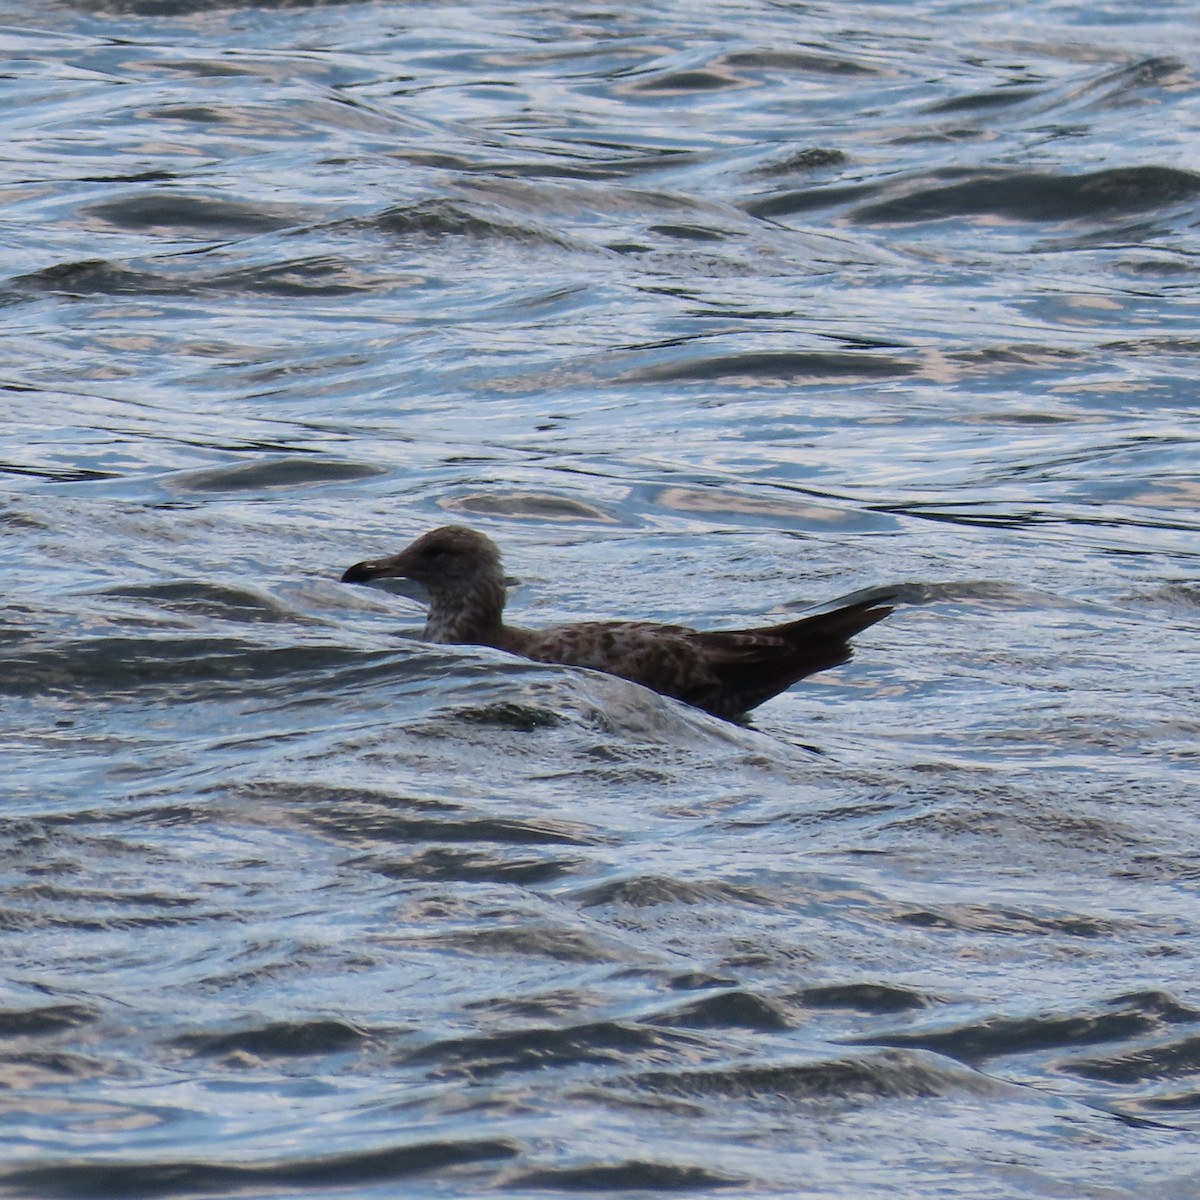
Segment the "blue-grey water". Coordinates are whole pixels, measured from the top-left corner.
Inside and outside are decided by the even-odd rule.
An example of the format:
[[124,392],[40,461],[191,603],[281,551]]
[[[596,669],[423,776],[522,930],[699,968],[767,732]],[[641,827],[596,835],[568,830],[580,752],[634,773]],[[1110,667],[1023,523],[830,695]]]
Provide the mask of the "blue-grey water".
[[[0,500],[0,1193],[19,1197],[634,1196],[1194,1200],[1200,1192],[1200,26],[1188,3],[625,3],[203,3],[198,0],[1,0]],[[424,646],[415,596],[340,584],[342,569],[449,521],[483,528],[502,545],[523,623],[624,615],[716,627],[761,624],[865,587],[897,587],[899,612],[860,636],[855,660],[767,702],[749,727],[730,725],[621,681],[472,648]]]

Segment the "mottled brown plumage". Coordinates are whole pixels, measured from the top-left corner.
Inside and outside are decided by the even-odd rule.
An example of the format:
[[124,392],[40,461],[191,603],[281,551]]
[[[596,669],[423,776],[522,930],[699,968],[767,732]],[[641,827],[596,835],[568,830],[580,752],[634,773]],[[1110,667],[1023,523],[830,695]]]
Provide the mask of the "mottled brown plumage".
[[361,583],[398,576],[421,582],[429,592],[430,605],[424,636],[431,642],[487,645],[538,661],[591,668],[627,679],[725,718],[736,719],[805,676],[844,663],[851,657],[850,638],[890,614],[892,609],[873,600],[849,604],[835,610],[772,627],[722,632],[702,632],[681,626],[625,621],[567,624],[536,631],[504,624],[505,585],[499,550],[487,536],[459,525],[429,531],[394,557],[354,564],[341,576],[344,582]]

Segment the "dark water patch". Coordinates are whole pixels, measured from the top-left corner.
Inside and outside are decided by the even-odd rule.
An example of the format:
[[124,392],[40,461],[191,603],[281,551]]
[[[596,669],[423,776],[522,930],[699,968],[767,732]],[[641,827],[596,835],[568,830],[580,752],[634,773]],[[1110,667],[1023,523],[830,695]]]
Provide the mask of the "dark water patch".
[[[656,148],[647,147],[643,153],[633,154],[620,153],[608,155],[594,161],[564,159],[558,160],[546,159],[513,163],[491,164],[483,167],[512,178],[591,181],[630,180],[667,170],[681,169],[705,162],[708,156],[665,146]],[[478,171],[482,164],[472,163],[466,169]],[[610,190],[608,198],[616,197],[618,193]]]
[[1072,413],[1050,413],[1031,411],[1020,411],[1008,409],[991,413],[982,412],[971,419],[970,424],[1026,427],[1041,426],[1072,425],[1082,423],[1088,419]]
[[563,988],[552,991],[516,997],[506,995],[488,997],[482,1000],[469,1002],[464,1005],[465,1010],[486,1012],[490,1018],[514,1021],[548,1023],[553,1019],[559,1019],[561,1023],[566,1023],[570,1017],[599,1001],[599,996],[571,988]]
[[305,487],[327,483],[353,481],[385,474],[386,469],[368,464],[332,459],[317,455],[271,459],[173,475],[168,480],[168,486],[177,491],[201,493],[218,492],[248,492]]
[[640,368],[626,374],[623,381],[628,384],[651,383],[726,382],[744,381],[745,386],[775,383],[811,383],[834,379],[845,382],[907,376],[919,370],[915,364],[887,356],[831,352],[758,351],[727,355],[695,356]]
[[[996,368],[1011,367],[1021,370],[1031,367],[1037,368],[1060,369],[1085,361],[1086,355],[1071,347],[1010,342],[960,349],[952,354],[953,361],[995,376]],[[1093,421],[1097,418],[1079,412],[1055,413],[1043,412],[1042,416],[1049,420]]]
[[1193,1078],[1200,1073],[1200,1034],[1193,1034],[1182,1038],[1161,1042],[1098,1058],[1074,1058],[1061,1060],[1055,1065],[1060,1072],[1120,1085],[1140,1085],[1181,1078]]
[[648,1024],[677,1028],[724,1028],[747,1029],[768,1033],[784,1031],[791,1027],[782,1009],[773,1001],[744,990],[736,989],[703,996],[685,1005],[644,1018]]
[[252,623],[293,623],[302,619],[266,593],[197,580],[181,580],[155,584],[119,586],[105,589],[102,595],[114,597],[147,600],[162,608],[192,616]]
[[201,16],[210,12],[236,12],[242,10],[306,9],[357,5],[361,0],[262,0],[253,4],[246,0],[218,0],[214,3],[205,3],[200,0],[73,0],[73,5],[84,11],[99,14],[126,15],[148,17],[182,17]]
[[722,241],[726,239],[726,234],[706,227],[692,224],[660,224],[647,227],[647,232],[664,237],[693,242],[709,242]]
[[0,461],[0,474],[4,474],[42,479],[54,482],[75,483],[100,481],[121,477],[119,472],[101,470],[92,468],[75,467],[33,466],[20,463]]
[[56,1004],[23,1009],[10,1009],[0,1010],[0,1037],[10,1038],[51,1036],[98,1021],[101,1014],[91,1006],[76,1004]]
[[1013,106],[1042,95],[1044,89],[1013,86],[986,92],[952,97],[929,106],[925,111],[932,114],[980,111],[986,111]]
[[[1113,877],[1119,879],[1195,884],[1200,881],[1200,854],[1143,854],[1133,856],[1128,866],[1120,870],[1114,870]],[[1193,751],[1192,758],[1200,758],[1200,751]]]
[[533,921],[518,925],[463,930],[418,939],[421,945],[428,948],[437,947],[468,953],[493,962],[507,956],[540,959],[563,964],[593,964],[622,963],[628,961],[628,948],[583,931],[543,922]]
[[444,200],[427,200],[414,205],[394,207],[378,215],[373,223],[382,232],[392,237],[441,239],[453,237],[510,242],[525,246],[540,246],[567,249],[577,248],[570,240],[551,229],[530,223],[519,223],[479,211],[463,203]]
[[938,998],[928,994],[892,985],[872,983],[858,983],[817,986],[807,988],[788,996],[790,1002],[816,1009],[851,1009],[870,1014],[877,1014],[925,1008],[939,1002]]
[[934,506],[919,502],[874,505],[874,511],[928,521],[1000,530],[1022,530],[1059,522],[1061,517],[1047,510],[1027,509],[1020,511],[1008,511],[1010,506],[964,501]]
[[80,933],[157,931],[167,929],[182,930],[216,920],[227,921],[234,919],[229,913],[211,912],[183,915],[157,914],[139,917],[123,912],[123,897],[114,893],[110,898],[113,909],[112,915],[99,915],[90,909],[85,912],[68,913],[55,910],[20,908],[0,908],[0,929],[16,932],[40,929]]
[[120,637],[84,638],[49,648],[35,643],[15,646],[0,665],[0,693],[11,695],[83,693],[94,696],[128,696],[160,688],[244,691],[248,685],[268,688],[275,682],[291,678],[298,689],[305,675],[332,669],[376,666],[395,657],[387,652],[364,654],[336,646],[302,645],[271,648],[233,638],[152,636],[148,634],[140,638]]
[[487,492],[475,492],[438,501],[438,507],[450,512],[540,521],[583,522],[609,524],[616,524],[622,519],[593,503],[566,496],[525,491],[507,492],[490,488]]
[[740,1177],[718,1173],[703,1168],[682,1166],[656,1162],[627,1161],[621,1163],[540,1170],[515,1174],[506,1183],[509,1188],[523,1187],[562,1193],[645,1193],[650,1194],[701,1191],[744,1186],[749,1182]]
[[[50,832],[40,835],[43,842],[53,838],[75,838],[76,826],[84,830],[89,826],[110,826],[115,829],[125,825],[154,827],[191,826],[203,824],[211,820],[212,813],[204,804],[186,804],[166,802],[162,795],[153,794],[149,799],[143,797],[140,803],[131,803],[118,810],[108,806],[88,807],[74,806],[67,812],[48,813],[38,818],[38,824]],[[104,843],[105,852],[139,857],[145,852],[142,846],[106,836]],[[78,848],[90,854],[95,852],[90,840],[79,839]]]
[[163,190],[94,205],[86,212],[110,225],[138,232],[177,231],[223,237],[242,237],[286,228],[303,220],[300,212],[289,212],[280,206],[270,209],[224,198],[185,195]]
[[173,171],[149,169],[150,170],[122,173],[83,175],[79,177],[81,181],[93,183],[143,183],[172,182],[180,178],[179,174]]
[[58,264],[11,279],[9,286],[18,290],[28,290],[77,297],[101,295],[130,295],[154,293],[171,290],[163,277],[152,272],[134,269],[100,259],[87,259]]
[[111,1064],[96,1057],[70,1052],[36,1051],[25,1053],[0,1053],[0,1079],[4,1080],[3,1089],[61,1086],[69,1081],[93,1080],[110,1077],[112,1072]]
[[[26,532],[36,534],[46,533],[54,526],[34,513],[15,507],[9,498],[0,499],[0,526],[15,532]],[[19,392],[25,389],[0,386],[0,394],[7,392]],[[0,617],[7,624],[11,620],[6,613]],[[0,463],[0,470],[5,469]]]
[[766,220],[825,209],[841,208],[868,196],[879,195],[880,187],[870,184],[845,184],[793,189],[764,196],[744,202],[743,209],[749,216]]
[[[384,806],[327,801],[314,810],[297,813],[297,820],[339,839],[371,844],[426,842],[491,842],[516,845],[557,845],[580,846],[600,844],[605,840],[587,826],[563,821],[512,818],[479,814],[460,807],[454,815],[437,816],[424,812],[422,803],[397,799]],[[396,811],[404,805],[411,805],[410,812]]]
[[1171,581],[1158,586],[1153,586],[1132,593],[1129,597],[1129,602],[1143,608],[1164,608],[1185,618],[1194,618],[1200,611],[1200,586],[1186,581]]
[[210,293],[236,295],[247,294],[296,298],[349,296],[383,290],[389,286],[388,282],[374,279],[340,259],[322,254],[307,257],[213,273],[195,279],[173,284],[173,289],[196,293]]
[[734,977],[727,975],[717,975],[703,971],[690,971],[671,976],[666,980],[667,986],[676,991],[691,991],[734,987],[738,982]]
[[1120,1103],[1120,1113],[1140,1112],[1159,1114],[1188,1114],[1200,1112],[1200,1090],[1184,1089],[1173,1091],[1162,1089],[1146,1095],[1123,1098]]
[[1085,111],[1090,108],[1102,110],[1149,103],[1154,92],[1193,90],[1195,86],[1194,76],[1187,62],[1172,55],[1154,55],[1091,73],[1081,81],[1072,81],[1054,98],[1059,105],[1069,104],[1076,111]]
[[875,1035],[860,1040],[862,1044],[923,1048],[974,1065],[997,1057],[1111,1042],[1120,1042],[1154,1033],[1181,1023],[1195,1023],[1200,1013],[1179,1004],[1166,993],[1140,993],[1119,997],[1100,1008],[1080,1013],[1034,1015],[1026,1017],[996,1016],[954,1027]]
[[121,1163],[106,1159],[70,1161],[0,1173],[0,1185],[17,1194],[80,1200],[98,1200],[117,1197],[194,1196],[231,1193],[264,1194],[266,1189],[287,1189],[288,1194],[305,1194],[311,1189],[345,1189],[467,1167],[474,1164],[515,1158],[519,1151],[515,1143],[499,1140],[429,1141],[375,1150],[256,1164],[231,1165],[209,1160],[162,1159],[145,1163]]
[[[993,842],[1009,842],[1037,847],[1045,855],[1047,845],[1060,855],[1070,851],[1104,853],[1115,867],[1117,854],[1124,856],[1143,840],[1137,829],[1121,818],[1121,803],[1130,797],[1134,785],[1128,784],[1113,798],[1112,817],[1096,817],[1063,809],[1052,803],[1037,803],[1021,793],[989,782],[977,781],[970,803],[931,808],[910,816],[901,814],[890,824],[893,830],[910,830],[919,835],[939,834],[955,838],[983,838]],[[1084,937],[1118,931],[1124,927],[1114,922],[1097,927],[1091,917],[1063,913],[1052,917],[972,905],[942,907],[913,922],[966,928],[991,926],[1035,932],[1070,932],[1081,918]],[[1102,798],[1094,792],[1089,798],[1094,802]]]
[[[472,700],[488,692],[521,697],[517,704],[552,705],[572,729],[572,766],[562,772],[563,759],[546,762],[541,779],[569,778],[582,762],[602,773],[648,784],[669,779],[677,756],[691,754],[689,743],[719,753],[721,747],[752,745],[759,734],[625,680],[592,669],[530,663],[491,651],[480,661],[467,660],[467,673],[450,664],[440,673],[447,692]],[[441,705],[430,719],[414,720],[407,727],[417,739],[463,741],[464,731],[452,714],[459,705]],[[470,741],[492,745],[498,753],[520,753],[527,748],[536,752],[535,739],[514,738],[507,729],[476,724]],[[563,738],[545,739],[561,747]]]
[[508,701],[481,706],[455,709],[452,719],[467,725],[483,726],[529,733],[547,729],[558,728],[568,723],[566,718],[556,711],[537,706]]
[[645,93],[663,96],[686,95],[701,92],[713,92],[748,86],[748,82],[734,74],[710,69],[662,72],[650,78],[637,80],[627,85],[625,90],[631,93]]
[[213,107],[168,105],[150,110],[145,114],[154,120],[181,121],[205,124],[222,124],[227,118],[225,113]]
[[757,48],[750,50],[738,51],[727,54],[720,60],[735,68],[766,71],[854,77],[876,77],[886,74],[875,66],[857,59],[826,53],[789,49],[774,49]]
[[328,256],[315,255],[305,258],[222,271],[200,271],[190,262],[186,271],[176,262],[170,272],[138,269],[102,260],[81,260],[60,264],[13,278],[8,286],[16,293],[31,292],[78,298],[102,296],[181,296],[257,294],[286,297],[333,296],[372,291],[381,285],[360,273],[355,273],[345,262]]
[[646,875],[609,881],[583,889],[575,893],[574,900],[583,907],[618,906],[641,908],[677,904],[689,905],[704,904],[768,904],[768,898],[752,888],[740,887],[720,881],[691,881],[656,875]]
[[[1086,228],[1076,227],[1058,236],[1043,236],[1030,246],[1033,251],[1052,255],[1077,252],[1105,254],[1114,246],[1139,245],[1170,237],[1173,226],[1181,220],[1185,222],[1190,218],[1186,212],[1143,218],[1109,221]],[[1080,311],[1087,303],[1073,298],[1065,300],[1048,299],[1032,304],[1031,308],[1046,312],[1058,310],[1068,315],[1070,323],[1089,323],[1089,318]],[[1142,404],[1154,406],[1164,402],[1156,393],[1162,390],[1163,386],[1146,383]],[[1107,389],[1107,382],[1095,387],[1081,384],[1080,393],[1101,396]],[[1169,387],[1169,374],[1161,377]],[[1133,307],[1126,303],[1120,307]]]
[[641,1072],[631,1081],[635,1086],[663,1094],[775,1104],[826,1103],[841,1108],[882,1100],[925,1099],[964,1094],[992,1097],[1008,1094],[1011,1089],[997,1081],[931,1055],[906,1051],[885,1051],[878,1054],[777,1065],[751,1064],[718,1069]]
[[[850,161],[846,153],[838,149],[826,147],[811,147],[804,150],[792,153],[774,161],[759,166],[747,173],[749,178],[768,178],[791,174],[804,173],[827,168],[842,166]],[[770,215],[756,212],[752,214],[757,216]]]
[[617,1064],[629,1067],[634,1062],[664,1054],[672,1055],[677,1048],[691,1043],[679,1035],[611,1021],[602,1021],[557,1028],[533,1028],[439,1041],[405,1057],[405,1064],[431,1066],[439,1073],[464,1074],[473,1078],[482,1078],[512,1071],[536,1071],[551,1067],[562,1068],[589,1063]]
[[198,1033],[182,1035],[173,1039],[174,1045],[191,1053],[205,1057],[221,1057],[243,1054],[259,1058],[289,1058],[336,1054],[358,1049],[371,1035],[342,1021],[329,1019],[304,1021],[279,1021],[256,1027],[222,1033]]
[[311,784],[281,780],[262,779],[251,783],[217,789],[214,793],[226,799],[239,809],[254,806],[269,808],[273,806],[283,811],[302,815],[332,806],[335,821],[345,819],[348,834],[358,829],[360,819],[366,823],[363,831],[369,834],[371,820],[394,809],[419,815],[440,814],[450,817],[470,810],[457,801],[431,796],[417,796],[368,787],[349,787],[339,783]]
[[892,919],[901,924],[931,929],[984,932],[1025,936],[1032,934],[1047,936],[1064,935],[1077,938],[1094,938],[1111,937],[1124,933],[1127,927],[1124,923],[1102,918],[1071,914],[1047,916],[983,905],[943,905],[937,908],[914,907],[894,913]]
[[119,891],[82,887],[72,887],[50,882],[40,881],[11,888],[8,893],[13,898],[32,903],[49,903],[64,907],[75,904],[94,912],[107,904],[119,910],[127,907],[178,910],[193,908],[201,902],[197,897],[153,891],[123,889]]
[[370,870],[390,879],[509,883],[529,886],[545,885],[571,873],[583,866],[583,860],[551,857],[506,856],[475,849],[461,850],[443,846],[434,846],[411,856],[399,857],[372,855],[352,860],[350,865]]
[[986,216],[996,216],[1022,222],[1061,222],[1098,220],[1138,212],[1156,212],[1170,206],[1191,202],[1200,192],[1200,175],[1175,168],[1148,166],[1112,168],[1080,175],[996,171],[974,172],[961,181],[943,182],[962,172],[948,171],[934,173],[929,182],[918,179],[909,184],[905,194],[857,208],[852,219],[862,223],[898,224]]

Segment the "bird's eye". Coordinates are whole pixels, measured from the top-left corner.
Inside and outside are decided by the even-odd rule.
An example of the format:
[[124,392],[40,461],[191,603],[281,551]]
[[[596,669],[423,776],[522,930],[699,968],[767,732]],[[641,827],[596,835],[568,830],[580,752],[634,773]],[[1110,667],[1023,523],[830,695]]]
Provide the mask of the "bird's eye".
[[434,545],[425,548],[422,556],[427,560],[435,560],[441,558],[445,553],[444,547]]

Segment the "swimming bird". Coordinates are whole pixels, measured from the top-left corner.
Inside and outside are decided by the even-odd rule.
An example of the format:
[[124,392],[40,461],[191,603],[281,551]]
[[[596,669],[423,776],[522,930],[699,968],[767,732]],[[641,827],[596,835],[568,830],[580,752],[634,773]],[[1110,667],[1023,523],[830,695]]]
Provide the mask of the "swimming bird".
[[784,624],[741,630],[704,632],[681,626],[639,621],[596,621],[529,630],[504,624],[505,580],[499,549],[488,536],[464,526],[447,526],[427,532],[395,556],[356,563],[344,572],[342,582],[363,583],[390,578],[418,580],[428,590],[430,603],[423,637],[430,642],[490,646],[536,661],[590,668],[632,681],[726,719],[735,720],[805,676],[845,663],[852,655],[849,639],[889,615],[893,608],[869,599]]

